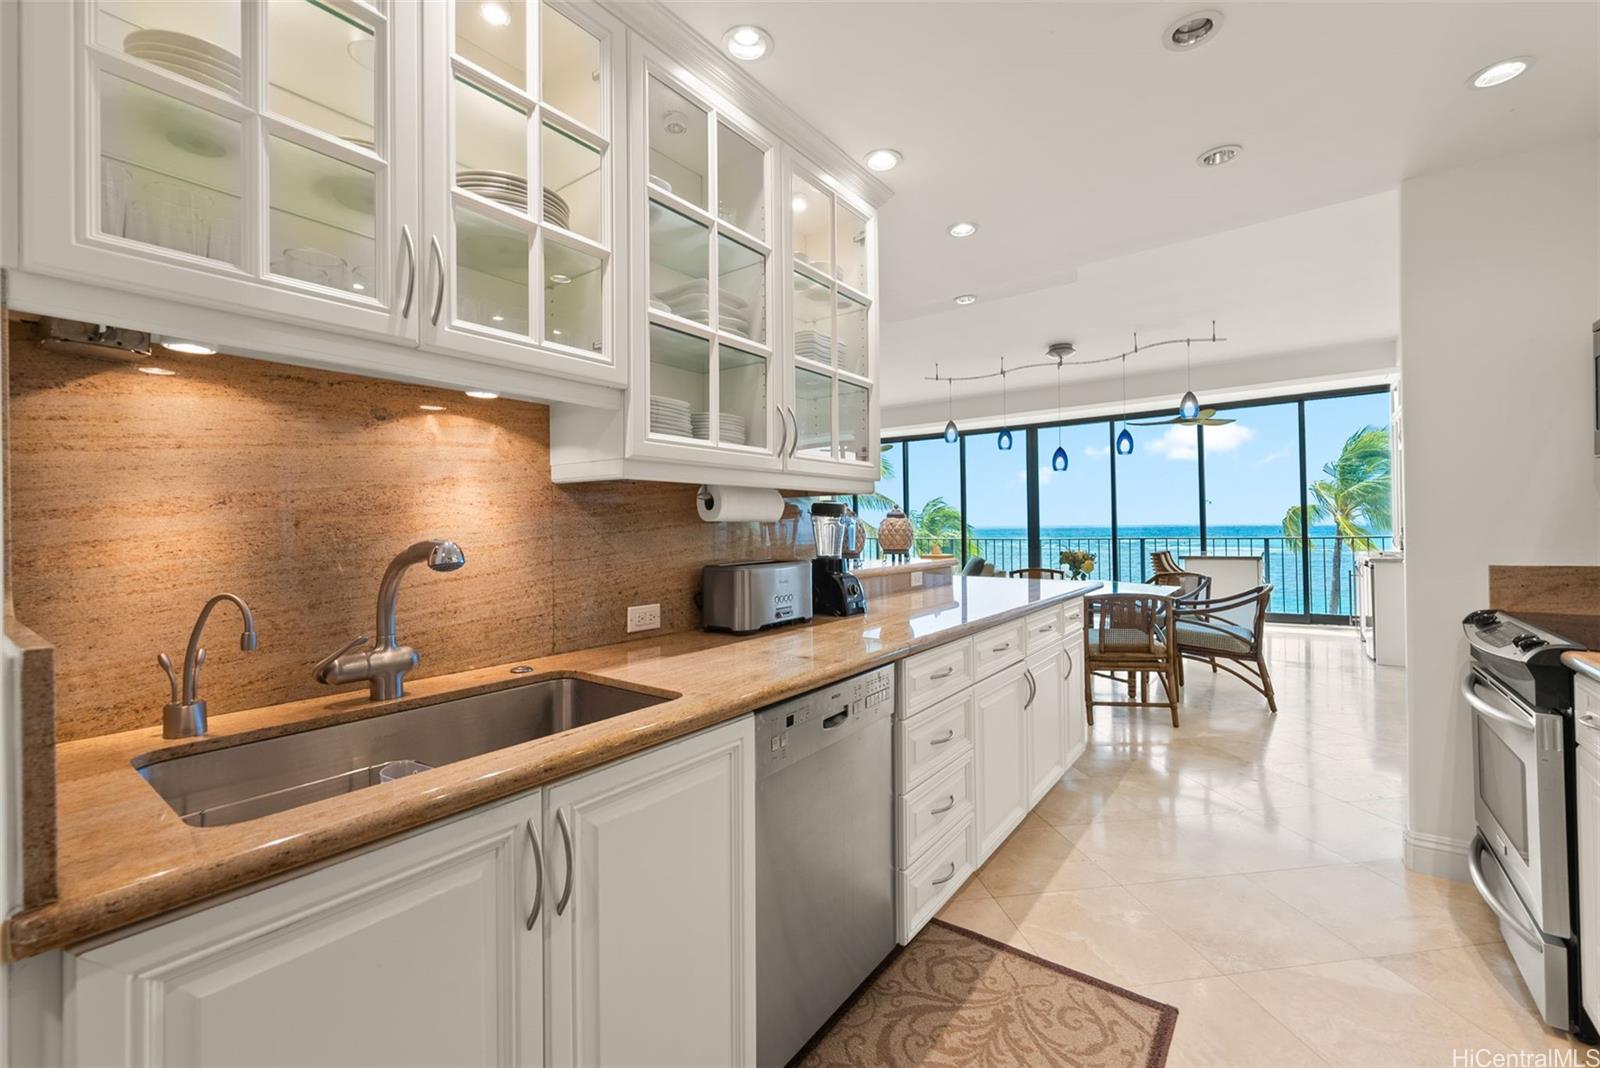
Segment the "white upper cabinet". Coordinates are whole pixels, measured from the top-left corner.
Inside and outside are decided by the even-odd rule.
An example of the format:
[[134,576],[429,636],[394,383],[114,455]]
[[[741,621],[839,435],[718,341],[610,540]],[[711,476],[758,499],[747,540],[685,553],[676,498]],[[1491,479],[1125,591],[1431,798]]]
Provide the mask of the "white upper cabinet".
[[593,4],[458,0],[423,5],[425,154],[422,182],[427,235],[422,293],[425,345],[481,358],[622,383],[627,372],[618,359],[615,246],[627,218],[617,195],[621,167],[613,133],[623,127],[623,30]]
[[414,295],[418,225],[416,108],[413,100],[417,28],[408,5],[396,5],[392,15],[355,1],[247,3],[236,0],[87,0],[24,5],[24,265],[29,269],[200,304],[404,340],[418,337]]

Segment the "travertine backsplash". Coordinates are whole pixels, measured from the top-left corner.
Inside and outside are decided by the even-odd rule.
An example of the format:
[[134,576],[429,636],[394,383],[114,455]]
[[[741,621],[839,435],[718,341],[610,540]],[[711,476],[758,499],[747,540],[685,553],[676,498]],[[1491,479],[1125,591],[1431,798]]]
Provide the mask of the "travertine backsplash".
[[705,562],[809,554],[807,524],[706,524],[697,519],[692,486],[634,483],[554,486],[549,476],[547,407],[507,400],[475,401],[455,392],[327,373],[235,357],[158,357],[176,376],[142,375],[133,363],[49,350],[36,343],[31,323],[12,322],[9,377],[9,591],[17,619],[55,645],[57,734],[61,740],[159,724],[168,686],[155,658],[163,650],[178,662],[197,612],[215,592],[232,591],[251,604],[261,639],[256,653],[238,650],[239,618],[230,606],[219,606],[207,628],[203,693],[213,714],[316,695],[311,666],[358,634],[372,634],[378,579],[391,556],[416,539],[447,536],[461,543],[469,564],[451,575],[413,568],[401,589],[398,636],[423,652],[417,678],[623,640],[626,605],[660,602],[666,632],[699,625],[693,598]]

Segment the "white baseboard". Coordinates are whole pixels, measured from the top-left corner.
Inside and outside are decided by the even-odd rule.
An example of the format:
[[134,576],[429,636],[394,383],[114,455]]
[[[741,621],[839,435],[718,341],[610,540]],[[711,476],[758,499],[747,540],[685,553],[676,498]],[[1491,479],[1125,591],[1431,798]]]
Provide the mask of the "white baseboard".
[[1468,855],[1471,839],[1460,839],[1415,831],[1408,828],[1403,833],[1405,868],[1421,873],[1463,881],[1468,881]]

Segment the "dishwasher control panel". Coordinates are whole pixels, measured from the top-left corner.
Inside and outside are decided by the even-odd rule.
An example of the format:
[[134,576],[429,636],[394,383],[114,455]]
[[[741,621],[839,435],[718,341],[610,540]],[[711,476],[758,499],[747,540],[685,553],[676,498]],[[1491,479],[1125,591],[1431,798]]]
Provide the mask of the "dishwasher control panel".
[[891,716],[894,704],[894,668],[890,665],[839,682],[756,713],[757,778],[775,772],[799,759]]

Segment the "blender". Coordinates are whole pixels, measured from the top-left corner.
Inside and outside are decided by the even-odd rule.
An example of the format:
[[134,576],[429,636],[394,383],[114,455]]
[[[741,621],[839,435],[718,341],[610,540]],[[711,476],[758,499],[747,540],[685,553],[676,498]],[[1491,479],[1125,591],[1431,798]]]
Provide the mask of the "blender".
[[860,548],[856,542],[860,531],[854,513],[843,503],[818,501],[811,505],[811,515],[817,554],[812,563],[813,613],[846,616],[863,613],[866,609],[866,598],[859,579],[847,571],[846,556],[859,554]]

